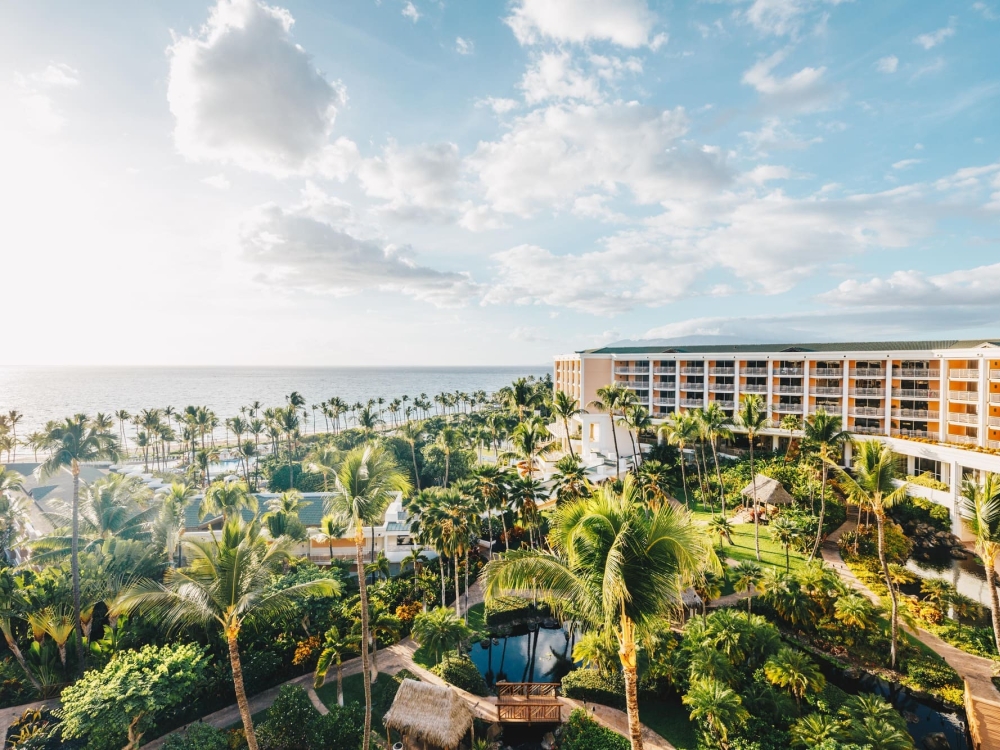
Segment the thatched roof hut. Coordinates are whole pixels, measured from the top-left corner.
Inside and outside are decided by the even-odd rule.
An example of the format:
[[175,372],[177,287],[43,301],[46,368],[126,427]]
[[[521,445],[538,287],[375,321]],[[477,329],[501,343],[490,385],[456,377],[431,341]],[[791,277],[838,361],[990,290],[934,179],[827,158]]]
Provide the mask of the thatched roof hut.
[[754,484],[756,484],[756,498],[758,503],[767,506],[790,505],[795,501],[792,497],[776,479],[758,474],[741,492],[742,496],[752,501],[754,497]]
[[473,727],[474,715],[464,700],[452,688],[404,678],[389,711],[385,714],[383,722],[386,728],[395,730],[403,735],[407,747],[440,750],[455,750]]

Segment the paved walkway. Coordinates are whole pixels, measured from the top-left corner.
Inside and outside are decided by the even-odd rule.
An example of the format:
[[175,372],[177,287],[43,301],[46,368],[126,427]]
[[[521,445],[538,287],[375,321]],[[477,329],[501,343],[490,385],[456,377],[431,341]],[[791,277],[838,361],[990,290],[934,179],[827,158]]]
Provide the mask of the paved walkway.
[[[1000,750],[1000,695],[992,682],[993,671],[998,663],[994,660],[973,655],[952,646],[926,630],[916,629],[915,637],[943,658],[965,681],[981,732],[981,750]],[[834,569],[847,584],[867,597],[875,604],[880,604],[880,598],[863,584],[844,562],[839,550],[839,541],[843,534],[853,530],[858,523],[853,520],[849,520],[830,534],[821,548],[822,559]]]

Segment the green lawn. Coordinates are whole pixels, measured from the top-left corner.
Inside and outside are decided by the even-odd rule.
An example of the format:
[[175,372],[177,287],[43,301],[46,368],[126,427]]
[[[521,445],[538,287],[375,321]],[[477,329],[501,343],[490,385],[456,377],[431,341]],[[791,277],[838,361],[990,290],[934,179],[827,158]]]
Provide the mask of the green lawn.
[[690,721],[688,713],[678,699],[671,701],[649,700],[640,700],[640,718],[642,723],[670,742],[678,750],[695,750],[699,747],[698,734],[694,723]]
[[488,631],[485,621],[485,604],[479,603],[469,608],[468,613],[468,626],[477,632],[484,633]]
[[[725,543],[719,558],[731,558],[737,561],[751,560],[756,561],[754,537],[754,524],[737,524],[733,526],[732,545]],[[783,548],[771,539],[767,524],[760,524],[759,534],[761,553],[761,564],[775,566],[785,569],[785,553]],[[789,562],[792,572],[801,568],[806,564],[806,557],[792,548],[789,555]],[[698,521],[707,524],[712,518],[711,511],[697,506],[692,512],[692,516]],[[716,545],[717,553],[720,548]]]
[[[385,729],[382,723],[382,718],[391,705],[399,686],[399,681],[391,675],[380,673],[376,682],[372,687],[373,711],[373,731],[384,737]],[[364,687],[361,673],[344,677],[343,684],[345,704],[356,703],[365,706]],[[320,699],[326,706],[331,707],[337,704],[337,691],[335,674],[332,670],[324,686],[316,691]]]

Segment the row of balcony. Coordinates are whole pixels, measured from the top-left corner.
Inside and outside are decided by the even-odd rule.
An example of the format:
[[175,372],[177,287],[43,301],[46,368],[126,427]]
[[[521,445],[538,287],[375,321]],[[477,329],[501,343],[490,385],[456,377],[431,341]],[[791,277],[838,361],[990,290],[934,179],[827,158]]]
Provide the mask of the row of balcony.
[[[893,378],[908,377],[923,377],[938,378],[942,374],[938,368],[907,368],[893,367],[892,374]],[[851,377],[883,379],[887,376],[886,368],[851,368],[849,372]],[[978,380],[980,375],[979,368],[952,368],[947,371],[949,379],[968,380]],[[614,369],[616,374],[648,374],[651,368],[648,363],[635,363]],[[813,368],[810,373],[813,378],[842,378],[842,368]],[[772,374],[797,377],[804,375],[804,367],[772,367]],[[740,375],[768,375],[768,367],[745,367],[740,369]],[[709,375],[736,375],[736,367],[709,367]],[[659,374],[673,374],[677,371],[676,364],[653,367],[652,372]],[[704,374],[705,366],[687,366],[680,368],[681,374]],[[988,376],[992,380],[1000,380],[1000,369],[991,369]]]

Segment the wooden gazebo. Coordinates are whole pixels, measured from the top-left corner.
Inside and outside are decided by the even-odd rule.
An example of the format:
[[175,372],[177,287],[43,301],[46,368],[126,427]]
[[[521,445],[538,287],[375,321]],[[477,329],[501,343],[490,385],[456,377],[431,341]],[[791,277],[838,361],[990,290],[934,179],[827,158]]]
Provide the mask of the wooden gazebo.
[[405,750],[457,750],[463,739],[473,728],[474,715],[464,700],[451,688],[404,678],[389,710],[384,717],[383,722],[387,730],[395,730],[402,736]]
[[784,488],[778,480],[758,473],[752,481],[742,490],[741,495],[749,501],[753,503],[754,495],[754,485],[756,485],[756,501],[765,509],[769,506],[774,507],[782,505],[790,505],[794,503],[794,499]]

